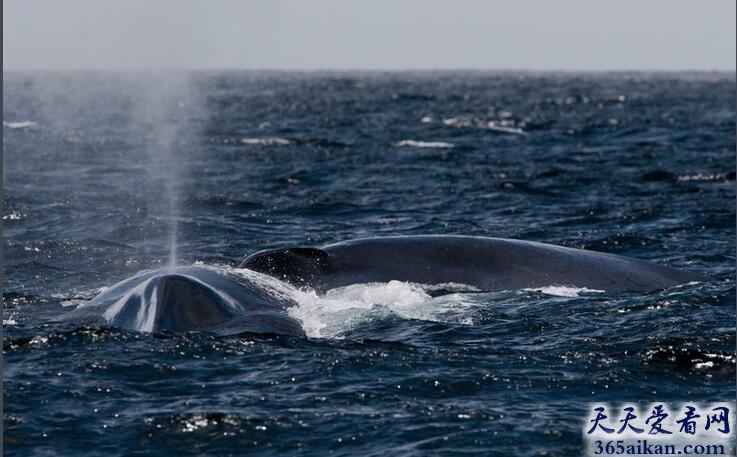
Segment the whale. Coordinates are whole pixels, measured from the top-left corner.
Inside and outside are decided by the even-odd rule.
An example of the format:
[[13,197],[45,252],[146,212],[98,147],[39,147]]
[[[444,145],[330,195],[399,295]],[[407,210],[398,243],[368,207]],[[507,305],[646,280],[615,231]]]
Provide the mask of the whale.
[[395,280],[430,285],[456,284],[468,286],[478,291],[495,291],[558,286],[566,286],[613,292],[652,292],[691,282],[703,282],[709,279],[698,273],[680,270],[651,262],[609,253],[585,250],[523,240],[474,236],[444,235],[422,235],[418,236],[398,236],[357,239],[316,247],[291,247],[259,251],[246,257],[239,266],[276,277],[297,287],[308,287],[320,292],[359,283],[384,282]]
[[149,333],[177,333],[194,332],[225,336],[253,333],[305,337],[304,332],[299,321],[289,316],[288,309],[296,305],[293,300],[269,287],[269,281],[257,275],[237,276],[214,270],[200,267],[177,267],[143,271],[104,290],[94,298],[64,316],[63,320],[80,322],[90,325],[98,324],[120,329]]
[[173,333],[196,332],[225,336],[245,334],[271,334],[298,337],[306,337],[300,322],[288,313],[297,304],[289,292],[295,288],[310,289],[320,293],[355,284],[401,281],[431,286],[430,295],[439,295],[456,291],[481,292],[562,286],[617,292],[653,292],[686,283],[709,281],[704,275],[637,259],[607,253],[577,249],[536,242],[501,238],[443,235],[364,238],[315,247],[292,247],[259,251],[246,257],[235,275],[233,270],[194,266],[146,270],[105,289],[94,298],[66,315],[63,319],[149,333]]

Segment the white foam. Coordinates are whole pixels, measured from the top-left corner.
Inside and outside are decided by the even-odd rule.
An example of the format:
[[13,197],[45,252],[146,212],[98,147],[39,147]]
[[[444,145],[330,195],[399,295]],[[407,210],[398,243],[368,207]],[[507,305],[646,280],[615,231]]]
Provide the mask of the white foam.
[[74,298],[70,299],[65,299],[60,302],[61,307],[75,307],[75,308],[84,304],[88,302],[90,300],[79,298]]
[[34,128],[38,126],[37,122],[31,121],[21,121],[13,122],[3,121],[3,126],[12,129]]
[[698,173],[690,175],[681,175],[677,177],[677,181],[686,181],[684,182],[693,181],[707,181],[722,180],[726,179],[726,174],[720,173]]
[[453,117],[451,118],[444,118],[442,121],[443,124],[447,126],[460,127],[470,127],[474,125],[471,119],[466,117]]
[[194,265],[200,268],[208,269],[226,277],[232,275],[236,279],[240,279],[257,284],[260,287],[276,298],[292,299],[298,290],[291,285],[271,276],[248,269],[226,266],[228,265],[207,265],[201,262],[195,262]]
[[13,211],[3,216],[3,220],[11,220],[15,221],[20,220],[26,216],[26,214],[17,211]]
[[560,297],[570,297],[572,298],[579,297],[581,293],[602,293],[606,292],[602,290],[583,288],[568,286],[555,286],[551,285],[551,286],[537,288],[523,289],[526,291],[540,292],[548,295]]
[[494,131],[505,133],[524,135],[526,133],[520,128],[509,125],[510,123],[507,121],[489,121],[487,124],[487,128]]
[[[373,283],[357,284],[330,290],[324,294],[319,294],[313,290],[299,289],[274,277],[250,270],[227,266],[206,265],[198,261],[195,266],[208,269],[225,276],[231,275],[255,284],[277,300],[295,302],[297,305],[289,309],[289,314],[300,322],[307,336],[313,338],[340,338],[346,332],[392,316],[408,319],[436,322],[458,323],[468,325],[473,325],[473,314],[468,312],[485,304],[485,295],[474,293],[477,289],[463,284],[450,283],[433,286],[396,281],[384,283]],[[437,297],[432,297],[425,291],[439,289],[458,292]]]
[[443,119],[442,123],[446,126],[458,128],[477,128],[493,130],[497,132],[524,135],[525,133],[523,129],[517,126],[517,124],[511,119],[512,113],[502,111],[499,115],[500,119],[493,119],[477,118],[465,116],[452,117]]
[[467,284],[448,282],[450,283],[428,284],[422,284],[420,285],[424,291],[431,293],[441,291],[445,293],[445,294],[456,293],[483,292],[478,288]]
[[456,146],[452,143],[446,142],[432,142],[412,140],[403,140],[396,143],[395,146],[400,147],[406,147],[429,148],[452,148]]
[[13,326],[17,325],[17,321],[13,319],[3,319],[3,326]]
[[282,138],[276,137],[265,137],[263,138],[244,138],[240,139],[240,143],[251,145],[265,145],[269,146],[276,145],[288,145],[292,143],[290,140]]
[[407,319],[435,322],[450,322],[471,325],[474,319],[468,314],[471,309],[480,306],[481,302],[475,302],[470,298],[478,295],[451,294],[433,298],[424,291],[421,285],[397,281],[391,281],[387,283],[375,283],[357,284],[331,290],[322,296],[312,291],[297,291],[293,298],[299,305],[289,310],[290,315],[300,321],[306,334],[313,338],[340,338],[346,332],[392,316]]

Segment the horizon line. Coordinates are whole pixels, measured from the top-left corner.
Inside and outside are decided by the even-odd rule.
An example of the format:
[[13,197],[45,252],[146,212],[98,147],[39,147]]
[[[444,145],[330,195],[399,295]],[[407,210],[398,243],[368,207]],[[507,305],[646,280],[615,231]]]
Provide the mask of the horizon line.
[[265,67],[251,68],[238,67],[200,68],[173,67],[169,68],[161,67],[123,67],[55,68],[30,67],[24,68],[7,68],[3,65],[3,73],[44,72],[110,72],[151,73],[184,72],[201,73],[214,72],[293,73],[465,73],[586,73],[593,74],[616,73],[690,73],[703,74],[726,73],[737,73],[737,68],[696,69],[692,68],[672,69],[645,68],[623,69],[570,69],[566,68],[556,69],[472,67],[446,68],[437,67],[407,68],[296,68]]

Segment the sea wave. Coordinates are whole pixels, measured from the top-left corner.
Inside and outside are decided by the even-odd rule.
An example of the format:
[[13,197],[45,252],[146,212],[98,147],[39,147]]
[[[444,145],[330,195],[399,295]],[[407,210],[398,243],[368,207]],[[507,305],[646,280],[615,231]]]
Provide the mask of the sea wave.
[[[222,275],[256,284],[276,300],[297,303],[287,311],[291,316],[299,321],[308,337],[315,338],[341,339],[345,333],[391,316],[407,319],[473,325],[473,317],[468,313],[483,304],[482,299],[475,288],[461,284],[449,283],[435,286],[397,281],[358,284],[332,289],[323,294],[310,289],[301,289],[267,275],[247,269],[237,268],[224,265],[209,265],[195,261],[195,266],[208,269]],[[439,289],[455,292],[434,297],[432,293]]]
[[263,138],[241,138],[240,141],[242,144],[255,145],[264,145],[268,146],[281,145],[289,145],[293,142],[285,138],[275,137],[265,137]]
[[401,140],[394,145],[397,147],[406,147],[429,148],[452,148],[456,146],[450,142],[430,141],[405,140]]
[[10,129],[15,129],[34,128],[38,126],[37,122],[31,121],[19,121],[13,122],[7,121],[3,121],[3,127],[6,127]]
[[[456,128],[474,128],[491,130],[496,132],[523,135],[526,133],[522,127],[527,124],[523,122],[519,122],[511,118],[511,113],[505,112],[501,112],[498,118],[491,119],[466,116],[459,116],[447,118],[443,118],[441,122],[444,126]],[[431,118],[426,122],[433,122]],[[425,122],[425,117],[422,121]]]
[[583,293],[604,293],[605,291],[596,289],[592,289],[567,286],[550,286],[524,289],[525,291],[540,292],[547,295],[559,297],[568,297],[572,298],[579,297]]
[[512,126],[504,121],[488,121],[487,124],[487,128],[498,132],[523,135],[525,133],[521,128]]
[[429,294],[422,285],[399,281],[390,281],[385,283],[373,283],[357,284],[330,290],[323,295],[313,291],[296,290],[292,298],[299,304],[289,310],[290,315],[300,321],[306,334],[312,338],[322,338],[341,339],[345,333],[392,317],[397,317],[401,319],[469,325],[474,325],[474,311],[483,305],[482,297],[475,293],[455,293],[434,297]]
[[677,178],[678,181],[682,181],[686,182],[691,181],[722,181],[726,180],[730,177],[730,173],[703,173],[699,172],[694,174],[680,175]]

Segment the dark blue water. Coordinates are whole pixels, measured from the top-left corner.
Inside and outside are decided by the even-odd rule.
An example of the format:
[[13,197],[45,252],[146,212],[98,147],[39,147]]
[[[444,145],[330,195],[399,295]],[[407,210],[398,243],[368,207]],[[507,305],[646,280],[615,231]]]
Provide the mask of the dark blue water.
[[[444,73],[350,74],[219,73],[170,76],[72,73],[4,74],[4,450],[7,455],[536,455],[572,455],[581,452],[581,426],[591,401],[732,401],[735,395],[735,74],[586,74]],[[300,291],[298,311],[310,339],[258,336],[220,339],[199,335],[157,336],[50,322],[104,287],[144,269],[165,266],[170,254],[172,227],[176,227],[178,263],[232,266],[257,249],[295,245],[313,245],[373,235],[460,234],[519,238],[627,255],[705,273],[714,280],[650,294],[623,294],[544,290],[430,297],[412,284],[379,284],[326,296]]]

